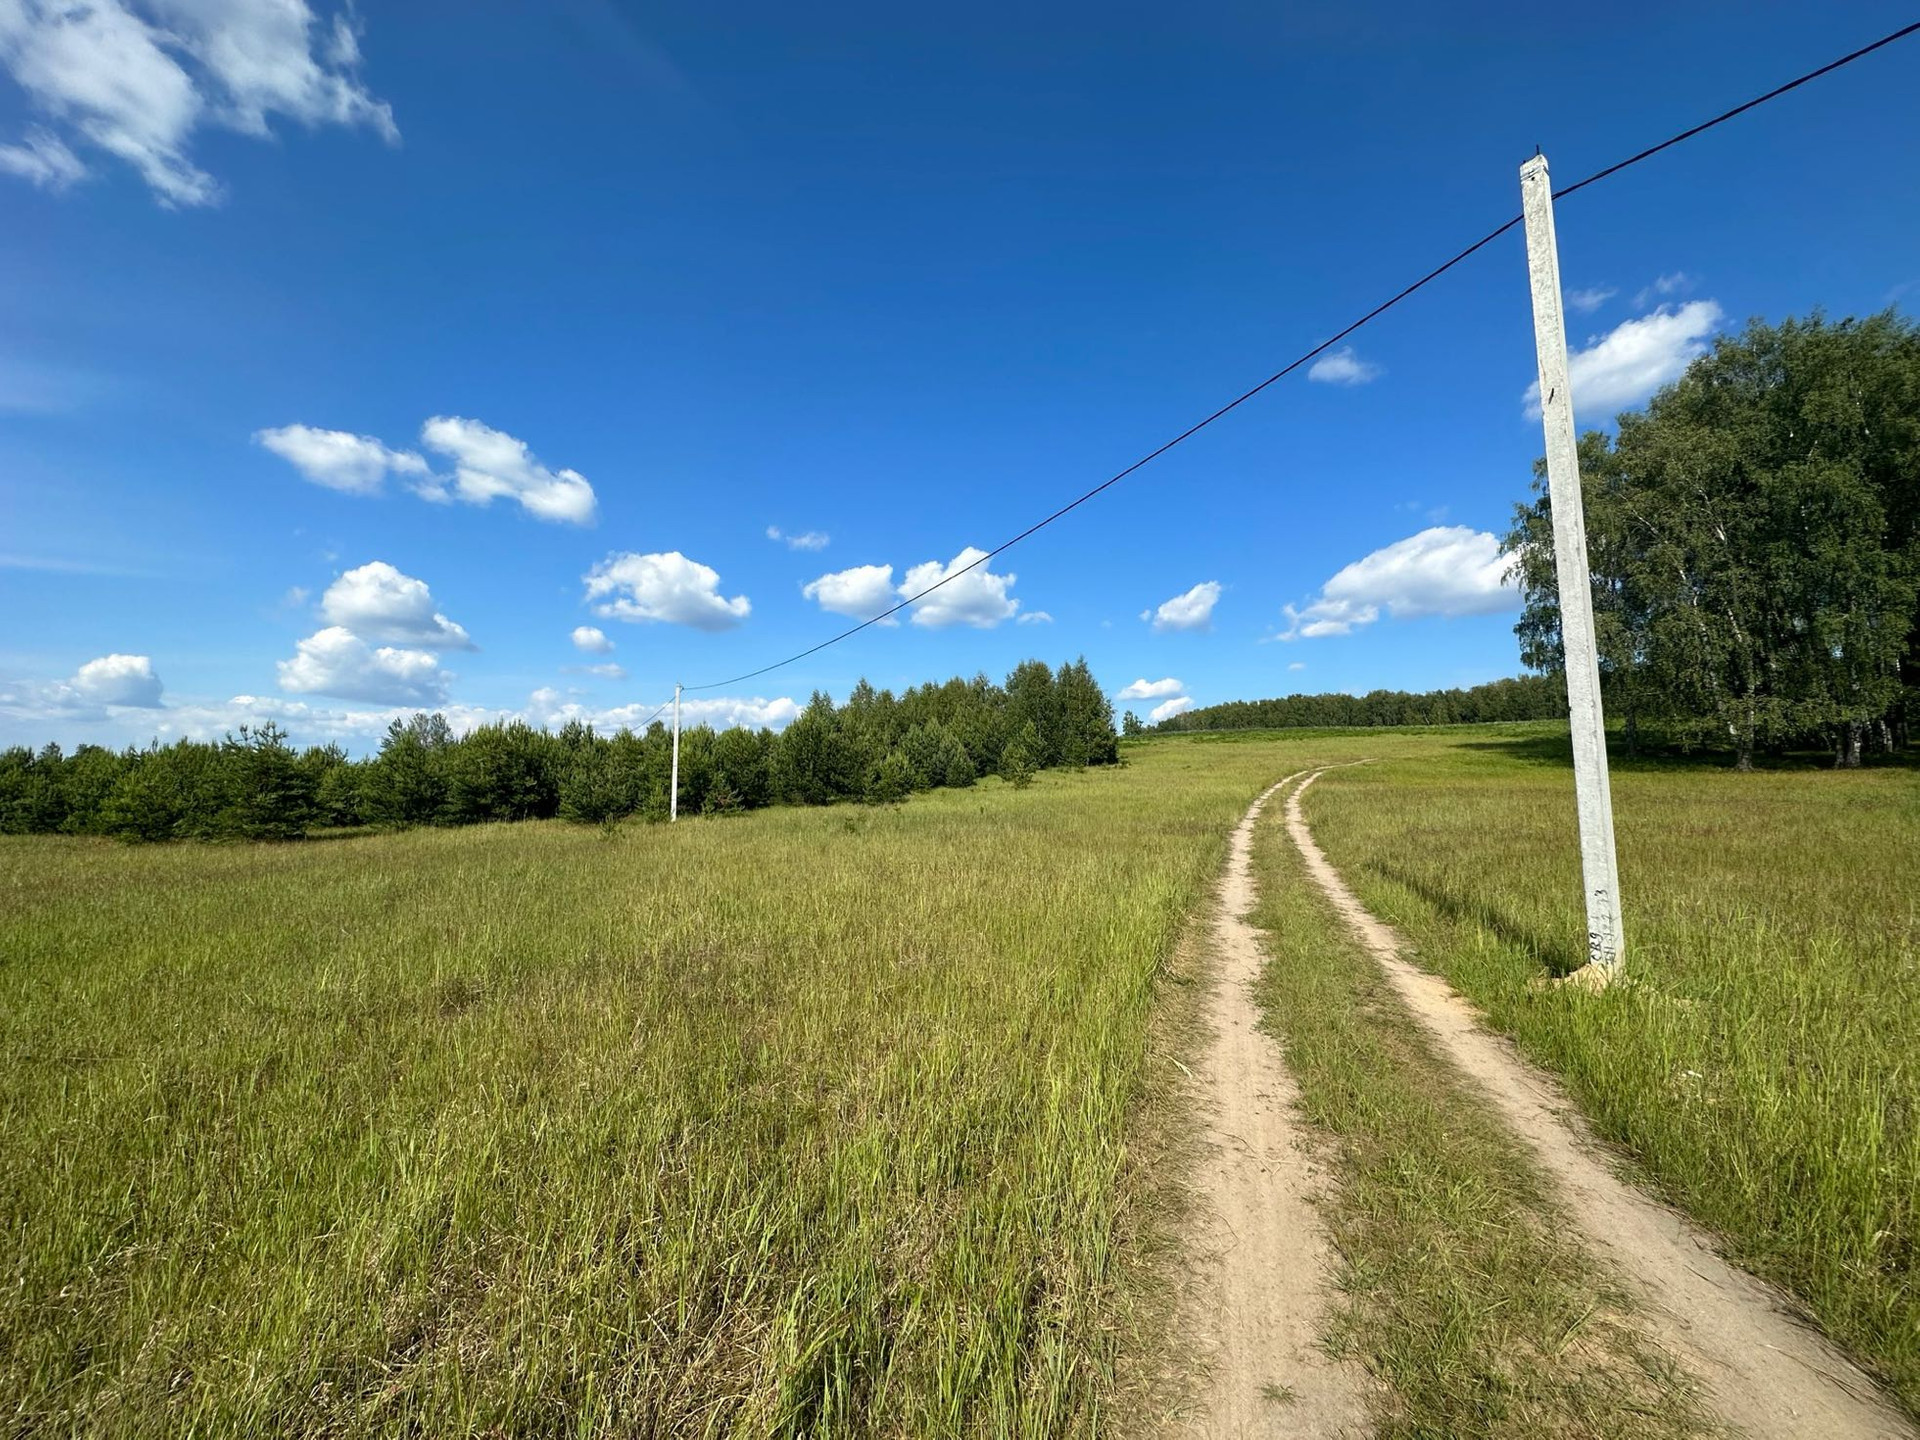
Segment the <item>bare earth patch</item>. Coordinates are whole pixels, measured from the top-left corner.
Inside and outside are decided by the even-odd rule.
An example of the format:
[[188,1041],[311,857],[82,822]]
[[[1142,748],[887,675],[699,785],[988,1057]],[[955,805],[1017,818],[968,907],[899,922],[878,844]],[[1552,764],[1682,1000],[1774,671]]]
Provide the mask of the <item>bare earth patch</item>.
[[1274,1041],[1262,1030],[1253,988],[1266,958],[1257,932],[1245,919],[1253,904],[1250,839],[1265,800],[1298,776],[1289,776],[1260,795],[1233,833],[1228,864],[1219,882],[1212,937],[1215,966],[1206,1013],[1211,1035],[1194,1071],[1207,1159],[1196,1181],[1200,1249],[1207,1271],[1189,1299],[1198,1352],[1207,1368],[1197,1407],[1179,1433],[1222,1440],[1262,1436],[1345,1437],[1367,1434],[1366,1376],[1358,1365],[1336,1361],[1323,1350],[1334,1256],[1312,1202],[1313,1174],[1295,1091]]
[[1395,934],[1365,910],[1316,845],[1301,813],[1300,798],[1321,772],[1316,771],[1287,798],[1288,830],[1314,879],[1378,960],[1404,1001],[1459,1069],[1479,1084],[1560,1188],[1587,1238],[1644,1291],[1648,1328],[1698,1376],[1719,1416],[1757,1439],[1913,1437],[1917,1432],[1884,1400],[1871,1380],[1819,1335],[1800,1322],[1780,1292],[1720,1259],[1709,1235],[1684,1217],[1616,1177],[1601,1150],[1554,1081],[1481,1026],[1473,1009],[1440,978],[1403,960]]

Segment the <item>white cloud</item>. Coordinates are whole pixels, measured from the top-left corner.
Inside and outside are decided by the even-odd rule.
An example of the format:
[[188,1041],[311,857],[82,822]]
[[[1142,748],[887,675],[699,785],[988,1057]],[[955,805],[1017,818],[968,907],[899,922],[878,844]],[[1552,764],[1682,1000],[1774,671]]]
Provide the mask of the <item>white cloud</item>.
[[205,205],[219,199],[218,183],[188,157],[193,133],[205,124],[266,138],[271,115],[281,115],[305,125],[367,126],[391,141],[398,139],[390,107],[369,94],[358,79],[359,50],[348,11],[321,27],[315,54],[316,15],[302,0],[6,0],[0,4],[0,58],[33,107],[63,132],[31,131],[24,146],[10,146],[1,167],[41,184],[70,183],[83,169],[68,140],[92,146],[136,168],[162,205]]
[[766,529],[767,539],[785,543],[789,549],[800,551],[818,551],[827,547],[830,542],[830,536],[824,532],[810,531],[799,534],[789,534],[782,531],[779,527],[770,525]]
[[0,170],[21,177],[38,186],[56,192],[63,191],[86,175],[85,165],[63,141],[47,130],[37,127],[28,131],[23,143],[0,145]]
[[[19,681],[0,686],[0,715],[32,721],[103,722],[111,719],[111,711],[130,709],[148,711],[162,707],[162,684],[149,656],[114,653],[87,662],[67,681]],[[27,737],[37,744],[42,737]]]
[[[1017,577],[992,573],[985,565],[986,552],[969,546],[947,564],[932,560],[909,568],[900,584],[894,584],[892,565],[865,565],[823,575],[803,587],[802,594],[829,612],[871,621],[902,602],[939,586],[913,605],[913,622],[920,625],[937,628],[964,624],[985,630],[1012,618],[1023,624],[1051,623],[1053,617],[1044,611],[1019,613],[1020,602],[1007,594]],[[890,617],[877,623],[893,625]]]
[[1289,628],[1277,638],[1288,640],[1344,635],[1376,621],[1383,610],[1395,618],[1489,614],[1517,607],[1518,594],[1504,579],[1510,562],[1500,554],[1498,537],[1463,526],[1434,527],[1373,552],[1343,568],[1323,586],[1319,597],[1303,608],[1284,607]]
[[149,657],[116,653],[92,660],[82,665],[69,683],[76,695],[84,701],[105,705],[150,708],[161,706],[162,683]]
[[946,565],[931,560],[909,568],[898,590],[902,599],[917,595],[936,585],[942,586],[913,605],[913,623],[937,629],[964,624],[986,630],[1016,616],[1020,603],[1006,594],[1017,578],[1014,574],[995,575],[986,566],[987,553],[969,545]]
[[1585,314],[1594,312],[1618,292],[1614,288],[1596,287],[1569,290],[1565,292],[1565,299],[1568,306],[1575,311]]
[[1328,353],[1315,362],[1308,371],[1308,380],[1317,382],[1353,386],[1369,383],[1383,373],[1382,367],[1359,359],[1350,345]]
[[1682,270],[1661,275],[1637,293],[1633,302],[1636,308],[1644,308],[1658,298],[1687,293],[1693,290],[1698,282],[1694,277]]
[[539,519],[585,525],[594,519],[597,498],[588,480],[573,469],[553,471],[538,462],[525,442],[473,419],[438,416],[429,419],[422,428],[422,443],[456,463],[451,492],[438,480],[420,490],[426,498],[442,500],[453,498],[484,506],[496,498],[512,498]]
[[1189,590],[1164,602],[1154,610],[1142,612],[1142,619],[1150,619],[1156,632],[1205,630],[1210,627],[1211,615],[1224,589],[1218,582],[1208,581],[1196,585]]
[[1143,677],[1129,684],[1117,693],[1116,698],[1123,700],[1132,700],[1162,698],[1179,694],[1185,687],[1180,680],[1170,677],[1155,681],[1149,681]]
[[[1713,300],[1699,300],[1674,308],[1665,306],[1641,318],[1629,320],[1569,357],[1569,380],[1576,411],[1591,415],[1604,410],[1609,416],[1652,395],[1659,388],[1679,378],[1694,359],[1707,352],[1709,338],[1724,317],[1720,307]],[[1537,379],[1522,396],[1527,414],[1534,419],[1540,417],[1539,386]]]
[[541,464],[524,442],[475,420],[458,417],[432,417],[421,429],[424,444],[455,462],[452,477],[435,474],[425,458],[413,451],[395,451],[373,437],[297,424],[257,431],[253,439],[295,465],[310,481],[351,494],[379,494],[389,473],[408,477],[412,490],[423,499],[443,504],[458,500],[484,507],[497,498],[511,498],[539,519],[586,525],[594,520],[597,497],[585,477],[570,469],[554,471]]
[[294,424],[255,432],[253,440],[290,462],[311,482],[351,494],[374,494],[381,491],[387,473],[426,477],[430,470],[424,458],[411,451],[393,451],[375,438]]
[[[639,732],[662,705],[658,700],[605,708],[586,706],[551,689],[535,690],[521,716],[530,723],[555,729],[575,720],[592,725],[598,733],[611,733],[625,727]],[[704,724],[716,728],[782,729],[800,713],[802,706],[790,697],[766,698],[758,697],[684,698],[681,711],[683,728]]]
[[[892,565],[863,565],[823,575],[803,586],[802,593],[806,599],[816,601],[824,611],[866,621],[893,607],[900,597],[894,592]],[[879,623],[891,626],[898,622],[889,618]]]
[[1288,664],[1287,668],[1289,672],[1298,672],[1307,669],[1305,662],[1296,661]]
[[[0,736],[37,746],[51,739],[123,745],[181,737],[213,741],[245,724],[281,723],[297,745],[336,742],[363,753],[372,753],[390,723],[428,707],[445,715],[454,734],[464,734],[481,725],[521,721],[554,729],[576,718],[604,734],[640,726],[660,707],[660,700],[612,707],[593,707],[548,688],[535,691],[521,708],[495,708],[451,702],[375,702],[373,708],[335,707],[287,697],[239,695],[225,701],[198,701],[140,710],[80,705],[68,684],[0,686]],[[684,724],[781,729],[800,713],[802,706],[790,697],[754,697],[691,698],[683,703]]]
[[321,613],[333,626],[349,628],[360,638],[429,646],[438,649],[476,649],[464,628],[438,611],[426,583],[406,575],[384,561],[374,561],[343,573],[323,594]]
[[412,648],[372,647],[346,627],[334,624],[298,642],[295,657],[277,663],[280,689],[292,693],[313,693],[386,705],[433,707],[445,704],[451,676],[439,666],[436,654]]
[[575,627],[571,633],[572,644],[580,651],[592,654],[608,654],[615,648],[613,643],[599,627],[583,625]]
[[605,618],[683,624],[709,632],[733,628],[749,616],[751,605],[744,594],[727,600],[718,593],[720,576],[716,571],[675,551],[655,554],[618,553],[610,555],[584,577],[586,601],[598,601],[594,612]]
[[1154,722],[1159,722],[1192,709],[1195,703],[1190,697],[1181,696],[1168,700],[1149,711],[1149,719]]
[[583,667],[583,672],[603,679],[622,680],[627,677],[627,672],[623,666],[615,662],[607,662]]

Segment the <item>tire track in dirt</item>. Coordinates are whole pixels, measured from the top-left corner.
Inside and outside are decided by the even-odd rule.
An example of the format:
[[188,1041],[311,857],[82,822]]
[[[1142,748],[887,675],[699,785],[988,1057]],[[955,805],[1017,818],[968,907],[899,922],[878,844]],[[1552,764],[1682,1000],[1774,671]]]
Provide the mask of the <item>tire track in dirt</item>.
[[1365,909],[1318,848],[1302,815],[1301,797],[1325,769],[1312,772],[1286,799],[1287,828],[1315,881],[1377,959],[1404,1002],[1455,1065],[1481,1087],[1561,1190],[1569,1213],[1595,1249],[1641,1288],[1652,1335],[1688,1364],[1720,1417],[1756,1439],[1913,1440],[1919,1432],[1886,1401],[1872,1381],[1829,1342],[1796,1318],[1783,1294],[1720,1258],[1709,1235],[1690,1220],[1616,1177],[1591,1133],[1555,1081],[1523,1059],[1510,1043],[1481,1026],[1476,1012],[1439,977],[1404,960],[1395,933]]
[[1305,771],[1274,784],[1255,801],[1232,834],[1228,863],[1217,885],[1210,948],[1214,962],[1205,1014],[1210,1037],[1194,1069],[1206,1160],[1195,1180],[1204,1275],[1188,1303],[1205,1369],[1197,1413],[1188,1417],[1178,1433],[1217,1440],[1292,1436],[1331,1440],[1369,1433],[1365,1373],[1359,1366],[1334,1360],[1322,1348],[1335,1256],[1312,1202],[1313,1172],[1297,1110],[1298,1093],[1274,1040],[1260,1029],[1260,1011],[1252,989],[1267,958],[1259,934],[1245,919],[1255,900],[1250,851],[1254,824],[1267,800]]

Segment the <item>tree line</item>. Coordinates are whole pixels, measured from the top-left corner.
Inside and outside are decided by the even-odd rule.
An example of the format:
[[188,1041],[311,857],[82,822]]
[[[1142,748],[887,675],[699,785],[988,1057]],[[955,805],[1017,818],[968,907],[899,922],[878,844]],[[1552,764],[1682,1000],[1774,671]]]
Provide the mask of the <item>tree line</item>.
[[[1580,466],[1604,704],[1630,749],[1649,742],[1729,749],[1743,771],[1758,751],[1821,746],[1842,766],[1858,765],[1864,749],[1890,751],[1909,742],[1920,703],[1920,329],[1891,310],[1862,320],[1789,319],[1776,327],[1754,320],[1739,337],[1724,337],[1642,411],[1620,415],[1616,437],[1592,431],[1580,440]],[[1526,602],[1517,633],[1524,663],[1551,674],[1564,668],[1545,462],[1536,465],[1536,500],[1519,508],[1506,541]]]
[[[0,751],[0,832],[111,835],[133,840],[297,838],[320,828],[462,824],[557,817],[585,823],[667,818],[672,760],[671,732],[663,722],[606,735],[575,721],[554,732],[514,720],[455,735],[443,714],[423,714],[392,722],[375,756],[354,760],[335,744],[296,751],[272,722],[211,743],[185,740],[117,751],[85,744],[68,755],[56,745]],[[861,681],[840,706],[820,691],[784,731],[691,727],[681,730],[679,806],[683,814],[726,815],[779,803],[893,802],[922,789],[971,786],[981,775],[998,775],[1022,787],[1041,769],[1113,764],[1119,759],[1112,709],[1083,658],[1053,669],[1037,659],[1021,663],[997,686],[983,675],[911,688],[898,696]]]
[[1556,677],[1532,675],[1500,680],[1469,688],[1416,693],[1378,689],[1363,696],[1340,694],[1299,695],[1255,701],[1235,701],[1188,711],[1147,727],[1129,712],[1123,723],[1126,733],[1274,728],[1359,728],[1385,726],[1441,725],[1566,718],[1567,708],[1564,684]]

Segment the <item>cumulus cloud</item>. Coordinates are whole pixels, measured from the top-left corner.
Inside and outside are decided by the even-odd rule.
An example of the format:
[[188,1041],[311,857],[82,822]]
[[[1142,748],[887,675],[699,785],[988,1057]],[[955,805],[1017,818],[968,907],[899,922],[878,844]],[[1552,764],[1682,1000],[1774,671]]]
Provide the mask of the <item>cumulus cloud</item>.
[[1351,346],[1346,346],[1321,356],[1308,370],[1308,380],[1317,382],[1353,386],[1369,383],[1384,372],[1381,366],[1360,360]]
[[1118,692],[1116,698],[1126,700],[1154,699],[1177,695],[1185,688],[1180,680],[1170,677],[1151,682],[1143,677],[1135,680]]
[[[863,565],[823,575],[801,587],[803,596],[818,603],[822,610],[862,620],[873,618],[895,605],[900,597],[895,593],[892,565]],[[898,623],[889,617],[879,623],[890,626]]]
[[1584,314],[1594,312],[1617,293],[1616,289],[1601,287],[1582,288],[1565,291],[1565,301],[1572,310]]
[[105,705],[146,708],[158,707],[161,703],[162,683],[148,656],[115,653],[92,660],[81,666],[69,684],[82,700]]
[[298,642],[295,657],[277,663],[278,683],[283,692],[320,694],[342,699],[398,706],[439,706],[446,702],[451,676],[440,667],[436,654],[416,649],[384,646],[375,648],[345,627],[333,624]]
[[[1023,624],[1051,623],[1052,616],[1043,611],[1019,613],[1020,602],[1007,594],[1017,577],[992,573],[985,565],[986,552],[969,546],[950,562],[928,561],[911,567],[896,585],[893,565],[863,565],[823,575],[803,586],[803,596],[818,603],[823,610],[867,621],[936,586],[932,593],[914,602],[911,615],[915,624],[936,628],[967,624],[985,630],[1012,618]],[[888,626],[898,623],[890,617],[877,622]]]
[[752,609],[746,595],[724,598],[718,592],[719,572],[676,551],[650,554],[614,553],[584,576],[586,599],[600,616],[636,622],[660,622],[680,624],[711,632],[732,628],[746,619]]
[[30,130],[23,144],[6,146],[0,168],[54,189],[73,182],[85,169],[70,140],[132,165],[163,206],[211,205],[219,198],[219,184],[189,157],[194,133],[207,125],[265,138],[276,114],[306,125],[366,126],[391,142],[399,138],[390,107],[367,92],[357,75],[361,55],[349,8],[322,23],[304,0],[11,0],[0,4],[0,59],[32,106],[53,127]]
[[827,547],[830,542],[829,534],[817,531],[809,531],[798,534],[789,534],[782,531],[779,527],[770,525],[766,529],[767,539],[783,543],[790,549],[800,551],[818,551]]
[[[797,716],[803,707],[790,697],[755,697],[685,697],[681,710],[683,728],[705,724],[717,729],[744,728],[781,730]],[[575,720],[591,725],[599,733],[612,733],[624,728],[639,731],[661,706],[660,700],[609,707],[591,707],[551,689],[535,690],[521,716],[529,723],[555,729]]]
[[1218,582],[1208,581],[1196,585],[1189,590],[1164,602],[1155,609],[1142,612],[1142,619],[1151,621],[1156,632],[1205,630],[1210,627],[1211,615],[1224,589]]
[[1181,696],[1168,700],[1149,711],[1149,719],[1154,722],[1159,722],[1192,709],[1195,703],[1190,697]]
[[596,495],[587,479],[572,469],[553,470],[540,463],[525,442],[476,420],[459,417],[432,417],[422,428],[423,444],[454,462],[451,476],[436,474],[426,459],[416,452],[392,449],[374,437],[296,424],[257,431],[254,440],[293,464],[308,480],[343,492],[366,495],[381,493],[388,474],[399,476],[423,499],[444,504],[456,501],[485,506],[497,498],[511,499],[541,520],[587,525],[595,519]]
[[590,674],[602,679],[623,680],[628,676],[624,667],[616,662],[607,662],[581,667],[583,673]]
[[1375,622],[1383,611],[1395,618],[1479,615],[1517,608],[1518,594],[1505,579],[1509,561],[1501,555],[1498,537],[1463,526],[1434,527],[1378,550],[1342,568],[1322,588],[1319,597],[1303,607],[1285,606],[1288,629],[1278,638],[1285,640],[1339,636]]
[[439,612],[426,584],[383,561],[374,561],[343,573],[323,594],[321,612],[333,626],[344,627],[365,639],[424,645],[439,649],[476,649],[464,628]]
[[929,561],[909,568],[898,591],[902,599],[920,594],[938,583],[941,587],[913,604],[913,623],[937,629],[964,624],[985,630],[1016,616],[1020,603],[1006,594],[1017,578],[1013,573],[993,574],[984,563],[988,553],[969,546],[944,567],[939,561]]
[[613,643],[599,627],[583,625],[575,627],[571,633],[572,644],[580,651],[592,654],[608,654],[615,648]]
[[449,491],[444,482],[423,488],[421,493],[430,500],[455,498],[484,507],[499,497],[513,500],[539,519],[584,525],[593,522],[597,501],[591,484],[572,469],[550,470],[539,462],[525,442],[473,419],[439,416],[429,419],[422,428],[422,441],[427,447],[450,458],[456,466]]
[[[1679,378],[1691,362],[1709,349],[1707,341],[1725,316],[1712,300],[1700,300],[1674,308],[1664,306],[1649,315],[1627,321],[1569,357],[1569,381],[1576,410],[1590,414],[1601,411],[1612,413],[1646,399],[1662,386]],[[1537,419],[1541,413],[1538,380],[1526,390],[1523,398],[1527,416]]]
[[376,439],[347,432],[294,424],[255,432],[253,440],[292,464],[308,480],[326,487],[352,494],[376,494],[382,489],[387,474],[425,476],[430,472],[426,460],[415,452],[392,450]]

